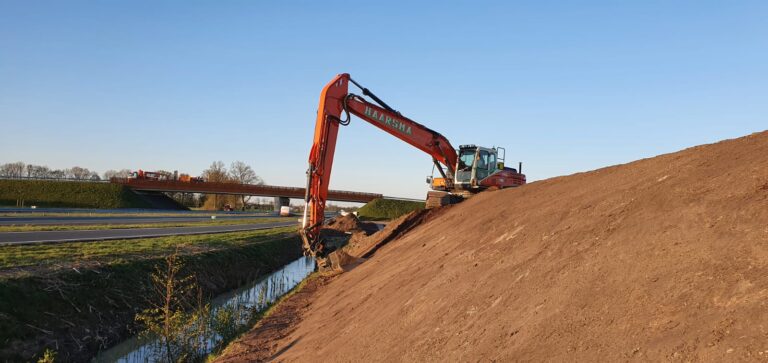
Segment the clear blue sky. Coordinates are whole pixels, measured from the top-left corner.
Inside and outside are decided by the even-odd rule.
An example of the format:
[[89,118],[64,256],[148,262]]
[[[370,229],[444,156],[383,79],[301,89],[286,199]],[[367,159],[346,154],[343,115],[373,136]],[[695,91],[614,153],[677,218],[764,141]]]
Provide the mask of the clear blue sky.
[[[0,163],[18,160],[61,168],[79,165],[101,172],[110,169],[163,169],[198,174],[214,160],[248,162],[269,184],[302,186],[320,88],[337,73],[347,72],[402,113],[443,133],[456,145],[467,143],[506,146],[509,162],[522,161],[530,181],[602,167],[768,129],[768,1],[507,1],[493,2],[301,1],[0,1]],[[418,198],[425,195],[424,177],[431,172],[431,158],[359,120],[341,130],[331,187]]]

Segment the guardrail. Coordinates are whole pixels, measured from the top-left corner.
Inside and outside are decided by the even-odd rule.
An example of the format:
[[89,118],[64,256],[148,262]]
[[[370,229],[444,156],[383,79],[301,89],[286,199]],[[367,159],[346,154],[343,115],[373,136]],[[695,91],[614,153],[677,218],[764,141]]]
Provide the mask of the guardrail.
[[97,180],[91,179],[64,178],[44,177],[35,177],[13,176],[0,176],[0,180],[28,180],[51,181],[76,182],[84,182],[103,183],[107,183],[110,181],[101,179]]

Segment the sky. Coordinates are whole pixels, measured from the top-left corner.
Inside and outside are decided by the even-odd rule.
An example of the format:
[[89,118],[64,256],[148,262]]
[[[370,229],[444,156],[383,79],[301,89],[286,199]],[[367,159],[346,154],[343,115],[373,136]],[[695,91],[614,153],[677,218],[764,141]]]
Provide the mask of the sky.
[[[445,135],[453,143],[506,147],[508,165],[523,161],[523,172],[533,181],[627,162],[768,129],[768,2],[762,1],[343,1],[18,1],[0,0],[0,163],[19,161],[61,168],[79,165],[102,173],[109,169],[177,170],[197,176],[214,161],[245,161],[270,185],[303,186],[321,88],[338,73],[347,73],[404,115]],[[389,196],[423,198],[427,189],[424,178],[432,173],[431,157],[355,118],[340,131],[330,188],[381,193]]]

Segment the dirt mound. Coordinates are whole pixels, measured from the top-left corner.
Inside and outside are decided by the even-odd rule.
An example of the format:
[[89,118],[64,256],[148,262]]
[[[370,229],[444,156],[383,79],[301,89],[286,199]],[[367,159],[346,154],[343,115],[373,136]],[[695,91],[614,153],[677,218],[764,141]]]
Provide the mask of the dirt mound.
[[361,221],[352,213],[344,215],[339,215],[329,220],[324,224],[323,229],[347,233],[363,232],[367,235],[375,232],[379,229],[375,224]]
[[[413,228],[427,221],[446,210],[447,208],[437,210],[437,209],[415,211],[389,222],[383,229],[372,234],[361,232],[353,233],[350,239],[343,241],[344,246],[330,253],[325,261],[319,263],[321,272],[342,272],[347,271],[357,266],[370,256],[378,249],[387,243],[402,235]],[[325,244],[329,244],[328,238]]]
[[325,240],[325,245],[328,251],[332,251],[328,258],[323,260],[317,260],[322,270],[335,270],[339,272],[344,271],[343,265],[356,264],[360,262],[356,257],[349,255],[339,249],[347,244],[351,239],[363,239],[379,230],[379,227],[373,223],[360,221],[354,214],[346,214],[337,216],[327,221],[321,230],[321,238]]
[[533,183],[521,188],[481,193],[385,245],[360,266],[335,278],[315,294],[302,320],[270,350],[279,361],[628,361],[726,361],[766,359],[768,355],[768,132],[622,165]]
[[413,211],[390,222],[381,230],[371,235],[357,234],[353,235],[348,244],[342,249],[351,256],[359,258],[366,258],[373,254],[378,248],[400,236],[419,225],[428,221],[447,210],[449,208],[436,209]]

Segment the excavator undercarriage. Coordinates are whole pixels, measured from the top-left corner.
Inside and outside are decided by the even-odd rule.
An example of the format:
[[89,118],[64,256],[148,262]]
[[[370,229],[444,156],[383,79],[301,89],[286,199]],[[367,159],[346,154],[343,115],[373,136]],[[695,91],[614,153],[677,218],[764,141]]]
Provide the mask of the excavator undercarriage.
[[454,194],[449,192],[443,191],[428,191],[425,206],[428,209],[437,208],[448,205],[458,203],[462,201],[470,195],[458,194]]

